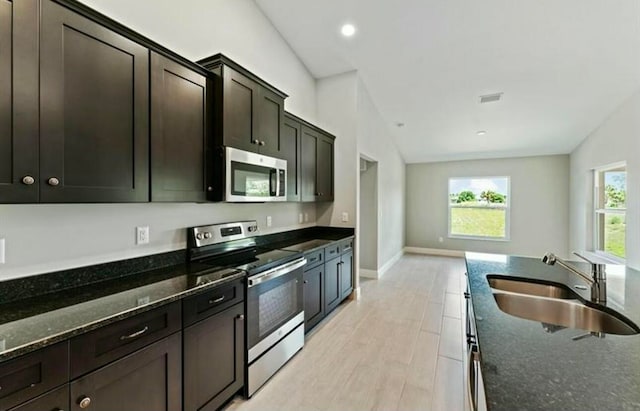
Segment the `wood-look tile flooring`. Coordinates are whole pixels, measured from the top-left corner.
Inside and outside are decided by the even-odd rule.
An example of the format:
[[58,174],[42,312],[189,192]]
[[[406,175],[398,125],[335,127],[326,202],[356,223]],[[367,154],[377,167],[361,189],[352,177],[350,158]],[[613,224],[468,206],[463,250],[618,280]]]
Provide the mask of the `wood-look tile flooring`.
[[324,410],[356,411],[363,410],[418,410],[451,411],[463,410],[464,393],[463,384],[462,296],[465,268],[464,259],[407,254],[379,280],[361,279],[361,299],[357,301],[346,301],[307,336],[305,347],[247,402],[238,396],[226,407],[226,411],[301,410],[317,411]]

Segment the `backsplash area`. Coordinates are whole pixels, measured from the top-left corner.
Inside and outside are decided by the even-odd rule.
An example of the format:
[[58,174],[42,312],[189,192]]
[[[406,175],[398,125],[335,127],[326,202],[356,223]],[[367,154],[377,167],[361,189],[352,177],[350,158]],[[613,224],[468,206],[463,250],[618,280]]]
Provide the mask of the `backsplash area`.
[[[261,235],[316,225],[316,205],[312,203],[279,203],[241,204],[219,203],[212,204],[176,203],[142,203],[138,204],[80,204],[0,205],[0,237],[5,239],[5,264],[0,265],[0,281],[8,279],[79,267],[175,250],[184,249],[186,245],[186,227],[247,219],[257,219]],[[136,227],[149,226],[149,244],[136,245]],[[271,227],[267,227],[267,217],[271,217]],[[298,222],[302,214],[303,224]]]

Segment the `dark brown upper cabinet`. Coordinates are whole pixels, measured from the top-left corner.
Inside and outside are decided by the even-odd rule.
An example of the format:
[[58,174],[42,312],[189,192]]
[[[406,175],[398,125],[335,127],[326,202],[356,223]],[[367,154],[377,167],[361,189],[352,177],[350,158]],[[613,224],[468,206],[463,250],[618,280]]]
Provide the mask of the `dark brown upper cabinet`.
[[197,62],[214,73],[214,83],[213,104],[215,108],[214,121],[214,143],[216,147],[227,146],[279,158],[283,157],[281,151],[283,146],[281,141],[282,129],[284,122],[284,99],[288,96],[223,55],[218,54]]
[[301,200],[301,153],[302,123],[289,113],[285,113],[285,118],[281,136],[281,157],[287,161],[287,200],[292,202]]
[[143,202],[149,200],[149,49],[85,17],[49,0],[42,3],[40,30],[40,202]]
[[301,179],[302,201],[307,202],[313,202],[334,201],[334,137],[318,129],[303,124],[302,129],[302,153],[301,157],[302,169]]
[[151,53],[151,201],[186,201],[201,202],[206,201],[208,182],[206,166],[208,105],[207,100],[207,77],[156,53]]
[[0,0],[0,203],[26,203],[38,201],[39,162],[38,157],[38,29],[38,0],[26,0],[16,1]]

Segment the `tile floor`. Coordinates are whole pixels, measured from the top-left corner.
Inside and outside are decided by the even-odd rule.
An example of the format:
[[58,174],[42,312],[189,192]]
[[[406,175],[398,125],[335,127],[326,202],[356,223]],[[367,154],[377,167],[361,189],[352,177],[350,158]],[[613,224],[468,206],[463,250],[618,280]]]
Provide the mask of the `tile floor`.
[[225,411],[307,410],[311,411],[330,410],[350,411],[363,410],[415,410],[452,411],[463,410],[464,392],[463,388],[462,297],[465,267],[464,259],[407,254],[399,261],[379,280],[361,279],[361,300],[345,302],[307,336],[305,347],[247,402],[238,396],[226,407]]

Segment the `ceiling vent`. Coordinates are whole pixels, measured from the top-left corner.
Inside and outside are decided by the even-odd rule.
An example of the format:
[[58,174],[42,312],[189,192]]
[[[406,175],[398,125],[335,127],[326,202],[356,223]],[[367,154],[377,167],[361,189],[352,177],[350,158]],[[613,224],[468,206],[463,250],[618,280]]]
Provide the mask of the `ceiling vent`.
[[482,104],[487,103],[496,102],[500,100],[503,94],[502,92],[498,93],[490,94],[480,96],[480,103]]

